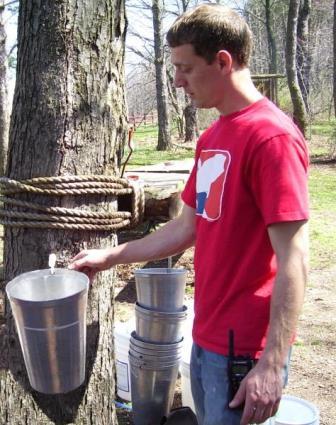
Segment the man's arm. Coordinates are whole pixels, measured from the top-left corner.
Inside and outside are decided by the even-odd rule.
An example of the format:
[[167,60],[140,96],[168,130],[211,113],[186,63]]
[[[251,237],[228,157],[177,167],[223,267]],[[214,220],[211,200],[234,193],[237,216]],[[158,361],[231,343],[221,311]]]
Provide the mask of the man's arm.
[[114,247],[103,249],[96,249],[84,250],[74,257],[68,268],[86,272],[92,281],[95,274],[100,271],[106,270],[118,264],[122,264],[146,261],[157,259],[165,258],[183,251],[189,247],[193,246],[195,237],[195,210],[184,204],[181,214],[161,228],[153,233],[141,239],[136,240]]
[[291,340],[295,332],[298,318],[302,305],[307,278],[308,246],[308,224],[303,221],[280,223],[269,226],[268,232],[277,259],[277,272],[271,302],[270,321],[266,346],[259,361],[242,382],[233,403],[230,403],[230,407],[236,407],[245,400],[245,405],[241,425],[246,425],[250,423],[261,423],[275,414],[278,408],[282,392],[283,383],[282,370],[285,364],[289,351]]

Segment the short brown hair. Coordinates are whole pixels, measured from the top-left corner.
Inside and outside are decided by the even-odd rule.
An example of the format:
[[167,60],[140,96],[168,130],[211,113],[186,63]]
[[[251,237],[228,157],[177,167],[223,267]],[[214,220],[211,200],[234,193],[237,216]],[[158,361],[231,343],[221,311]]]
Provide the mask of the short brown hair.
[[216,4],[202,4],[195,8],[186,12],[176,20],[167,33],[167,41],[170,47],[177,47],[184,44],[192,44],[196,54],[202,57],[209,63],[213,62],[218,51],[221,50],[227,50],[232,56],[235,61],[241,66],[246,66],[248,65],[252,47],[252,34],[246,22],[238,13],[227,7]]

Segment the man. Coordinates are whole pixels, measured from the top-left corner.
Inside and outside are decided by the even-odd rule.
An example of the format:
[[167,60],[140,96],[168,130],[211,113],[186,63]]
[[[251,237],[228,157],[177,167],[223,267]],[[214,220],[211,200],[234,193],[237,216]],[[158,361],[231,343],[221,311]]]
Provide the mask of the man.
[[[241,17],[229,9],[218,5],[203,4],[179,17],[169,31],[167,37],[175,70],[175,85],[184,89],[198,108],[216,108],[221,116],[199,139],[196,151],[195,165],[182,195],[184,205],[181,215],[156,232],[141,240],[133,241],[111,249],[83,251],[74,258],[71,267],[80,270],[87,267],[90,275],[118,264],[152,260],[167,257],[195,245],[195,315],[191,364],[191,377],[192,391],[200,425],[228,425],[261,423],[274,414],[278,407],[284,382],[284,372],[303,298],[306,278],[308,201],[307,190],[307,173],[308,157],[306,145],[302,135],[289,119],[257,91],[251,80],[248,65],[252,42],[249,28]],[[253,357],[255,366],[247,373],[234,397],[230,390],[228,363],[230,330],[234,333],[235,355]]]

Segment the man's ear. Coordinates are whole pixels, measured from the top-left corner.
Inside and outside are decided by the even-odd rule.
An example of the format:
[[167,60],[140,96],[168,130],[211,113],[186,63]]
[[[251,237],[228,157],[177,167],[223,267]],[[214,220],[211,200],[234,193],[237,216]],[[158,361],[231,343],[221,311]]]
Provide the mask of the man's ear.
[[226,50],[219,50],[216,55],[216,59],[222,71],[226,74],[230,73],[232,68],[232,62],[233,62],[231,54]]

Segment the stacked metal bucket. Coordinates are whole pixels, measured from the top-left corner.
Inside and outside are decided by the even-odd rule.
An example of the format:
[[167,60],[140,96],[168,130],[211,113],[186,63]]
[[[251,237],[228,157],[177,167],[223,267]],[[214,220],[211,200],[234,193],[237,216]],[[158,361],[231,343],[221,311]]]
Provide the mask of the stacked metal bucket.
[[181,357],[183,340],[183,329],[182,325],[187,315],[187,309],[183,304],[186,279],[186,269],[157,268],[155,269],[140,269],[135,271],[137,302],[135,306],[136,329],[132,334],[130,339],[129,358],[131,377],[131,390],[133,417],[134,425],[159,425],[163,417],[167,416],[172,405]]

